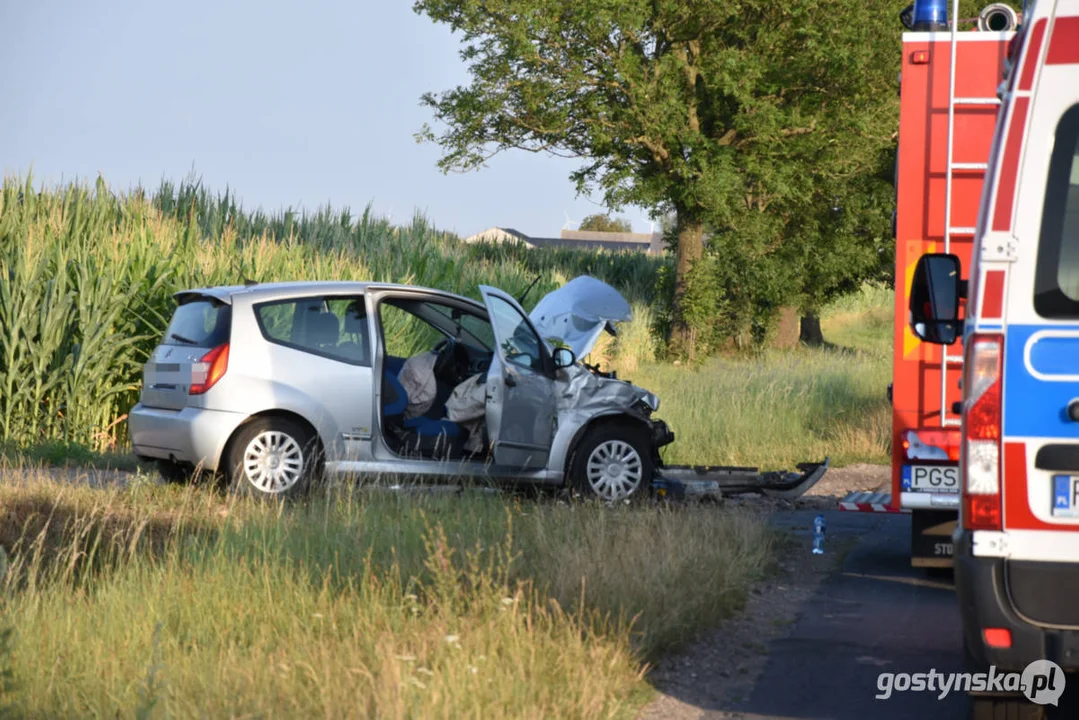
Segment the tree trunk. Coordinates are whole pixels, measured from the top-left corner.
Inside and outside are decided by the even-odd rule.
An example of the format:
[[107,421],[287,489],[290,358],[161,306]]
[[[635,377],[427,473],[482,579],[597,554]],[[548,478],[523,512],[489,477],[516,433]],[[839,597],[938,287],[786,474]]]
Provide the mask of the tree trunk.
[[810,346],[822,346],[824,342],[820,324],[820,318],[813,312],[805,314],[801,319],[800,328],[800,342]]
[[798,308],[793,306],[785,306],[780,309],[777,326],[771,342],[772,347],[779,349],[791,349],[797,346],[800,340],[801,326],[800,327]]
[[675,287],[673,307],[673,321],[669,349],[674,357],[684,357],[691,361],[694,360],[696,340],[694,331],[684,319],[683,302],[687,287],[687,276],[694,264],[703,255],[703,224],[689,212],[679,209],[677,213],[678,240],[676,251],[676,264]]

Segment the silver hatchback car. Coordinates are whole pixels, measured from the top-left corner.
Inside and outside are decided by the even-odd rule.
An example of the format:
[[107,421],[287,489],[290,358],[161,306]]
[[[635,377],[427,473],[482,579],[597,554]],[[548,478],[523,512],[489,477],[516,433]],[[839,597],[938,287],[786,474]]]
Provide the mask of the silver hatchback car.
[[660,403],[653,394],[581,362],[602,332],[630,318],[630,307],[616,290],[585,275],[544,297],[529,316],[511,295],[481,285],[482,303],[443,291],[402,285],[352,282],[291,282],[196,289],[175,294],[178,305],[161,342],[146,362],[140,399],[127,419],[135,454],[144,459],[156,459],[165,479],[181,481],[197,467],[228,477],[234,485],[270,497],[299,493],[323,473],[340,476],[482,479],[503,482],[570,486],[608,501],[644,495],[660,462],[658,449],[674,439],[665,422],[652,417]]

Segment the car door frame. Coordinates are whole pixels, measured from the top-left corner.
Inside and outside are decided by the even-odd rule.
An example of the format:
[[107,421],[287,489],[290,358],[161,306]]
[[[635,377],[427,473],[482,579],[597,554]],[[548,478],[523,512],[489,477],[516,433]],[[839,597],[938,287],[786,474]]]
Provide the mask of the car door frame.
[[[487,409],[486,416],[488,437],[495,464],[516,472],[536,471],[547,468],[557,428],[557,406],[554,384],[554,362],[544,340],[527,313],[513,297],[496,288],[480,284],[479,289],[488,313],[496,343],[487,375],[486,386]],[[502,346],[505,339],[501,337],[491,304],[492,297],[502,300],[518,313],[528,328],[536,337],[542,365],[541,369],[529,368],[504,361]],[[531,430],[532,442],[504,438],[506,427],[505,408],[525,399],[519,396],[532,392],[534,399],[545,404],[537,408]]]
[[442,460],[402,456],[395,452],[386,440],[383,413],[383,399],[382,378],[385,365],[386,349],[381,313],[384,300],[406,299],[458,308],[481,317],[487,314],[487,308],[473,300],[428,289],[394,285],[371,285],[366,289],[371,333],[373,436],[371,446],[372,460],[349,469],[359,472],[377,472],[395,476],[451,476],[463,473],[471,476],[484,475],[489,464],[479,460],[471,460],[448,462]]
[[[331,471],[341,465],[369,456],[372,421],[370,414],[371,396],[372,359],[357,363],[331,353],[292,342],[291,335],[287,340],[270,334],[260,313],[261,308],[284,304],[300,305],[312,301],[363,301],[368,313],[368,334],[371,327],[365,289],[350,289],[337,291],[315,290],[288,296],[254,300],[249,306],[254,319],[251,331],[265,342],[268,352],[262,354],[259,362],[268,362],[276,367],[268,376],[272,382],[279,372],[294,380],[273,384],[273,407],[300,408],[295,412],[309,421],[322,439],[325,465]],[[343,388],[331,400],[317,389],[326,382],[326,375],[321,375],[315,380],[309,378],[312,370],[326,369],[330,378],[340,380]],[[303,383],[294,379],[303,377]]]

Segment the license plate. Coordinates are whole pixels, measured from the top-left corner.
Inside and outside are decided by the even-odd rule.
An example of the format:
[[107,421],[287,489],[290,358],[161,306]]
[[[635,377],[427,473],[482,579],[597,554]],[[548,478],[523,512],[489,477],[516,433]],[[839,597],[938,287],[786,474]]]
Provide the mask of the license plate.
[[951,466],[903,465],[902,470],[902,491],[955,493],[959,491],[958,472],[958,466]]
[[1060,517],[1079,517],[1079,476],[1067,475],[1057,475],[1053,477],[1054,485],[1054,497],[1052,515]]

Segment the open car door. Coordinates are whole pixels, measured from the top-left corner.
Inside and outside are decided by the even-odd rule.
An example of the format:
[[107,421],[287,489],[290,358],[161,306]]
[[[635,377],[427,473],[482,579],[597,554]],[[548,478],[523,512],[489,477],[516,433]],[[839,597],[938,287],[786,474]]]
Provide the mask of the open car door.
[[492,287],[479,286],[487,307],[496,342],[486,380],[486,417],[488,433],[496,464],[521,469],[538,469],[546,467],[556,424],[556,404],[551,369],[553,365],[544,343],[521,307],[512,297]]

